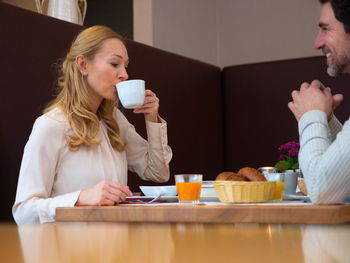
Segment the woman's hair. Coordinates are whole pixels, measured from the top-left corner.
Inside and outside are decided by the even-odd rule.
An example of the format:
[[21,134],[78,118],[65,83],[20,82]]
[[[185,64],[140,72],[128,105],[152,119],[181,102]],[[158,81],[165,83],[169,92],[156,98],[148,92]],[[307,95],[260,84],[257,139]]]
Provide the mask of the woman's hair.
[[76,61],[77,56],[82,55],[88,60],[92,60],[103,44],[105,40],[113,38],[119,39],[124,43],[123,38],[108,27],[102,26],[92,26],[80,32],[73,42],[63,62],[60,66],[60,72],[57,85],[58,89],[58,94],[54,100],[50,103],[44,111],[45,113],[55,108],[60,108],[64,113],[67,118],[73,132],[65,135],[69,149],[73,151],[78,150],[81,145],[90,146],[98,145],[101,142],[96,138],[100,128],[99,120],[103,120],[107,127],[107,131],[110,142],[113,148],[119,151],[123,151],[126,144],[122,140],[120,136],[120,129],[113,115],[114,111],[118,105],[118,99],[116,102],[104,99],[97,110],[96,114],[91,110],[89,93],[87,84],[85,78],[81,73],[77,66]]
[[329,2],[331,5],[335,16],[337,20],[343,24],[344,28],[347,33],[350,33],[350,0],[319,0],[321,4],[324,4]]

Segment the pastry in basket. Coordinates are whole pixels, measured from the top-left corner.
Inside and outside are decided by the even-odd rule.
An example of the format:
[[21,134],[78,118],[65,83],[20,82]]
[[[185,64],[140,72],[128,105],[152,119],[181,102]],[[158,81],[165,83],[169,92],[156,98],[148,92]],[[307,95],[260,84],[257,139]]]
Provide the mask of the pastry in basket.
[[303,179],[299,179],[297,185],[298,183],[298,186],[302,194],[304,194],[306,197],[308,194],[306,187],[305,180]]
[[219,174],[216,178],[217,181],[247,181],[245,180],[247,179],[242,176],[236,173],[230,172],[223,172]]
[[233,174],[230,179],[232,181],[248,181],[247,178],[246,178],[241,175],[237,173],[233,173]]
[[250,181],[266,181],[266,179],[263,174],[262,174],[257,170],[253,168],[249,167],[243,167],[245,168],[241,168],[238,172],[238,174],[246,178]]
[[224,181],[228,180],[228,178],[232,175],[230,174],[234,174],[231,172],[224,172],[220,173],[218,176],[217,174],[216,180],[219,181]]

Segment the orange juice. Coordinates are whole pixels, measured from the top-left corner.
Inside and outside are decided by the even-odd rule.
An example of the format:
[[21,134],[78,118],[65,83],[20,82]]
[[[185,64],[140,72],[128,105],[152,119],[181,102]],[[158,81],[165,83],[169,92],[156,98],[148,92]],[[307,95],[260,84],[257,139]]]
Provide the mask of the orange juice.
[[284,182],[276,182],[275,190],[273,195],[272,200],[282,200],[283,191],[284,187]]
[[201,191],[202,182],[176,182],[177,191],[178,193],[178,197],[180,202],[193,201],[199,200]]

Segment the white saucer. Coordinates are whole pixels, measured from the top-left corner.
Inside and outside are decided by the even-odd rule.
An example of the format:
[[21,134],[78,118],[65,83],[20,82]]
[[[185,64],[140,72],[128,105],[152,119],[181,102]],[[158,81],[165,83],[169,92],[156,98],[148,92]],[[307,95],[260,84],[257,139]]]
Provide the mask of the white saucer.
[[[130,196],[132,197],[127,197],[127,200],[141,200],[146,202],[151,200],[156,197],[148,196]],[[178,202],[178,197],[176,196],[163,196],[158,199],[158,200],[162,202],[169,202],[167,203],[174,202]],[[219,202],[219,199],[216,197],[201,197],[200,201],[205,202]]]
[[219,198],[217,197],[202,197],[201,196],[200,201],[205,202],[220,202]]
[[[127,197],[127,200],[142,200],[146,202],[151,200],[155,198],[157,196],[151,197],[153,196],[130,196],[132,197]],[[178,197],[176,196],[162,196],[157,200],[164,202],[176,202],[178,201]]]
[[283,196],[283,200],[306,200],[310,197],[306,196],[305,196],[301,194],[295,193],[297,194],[284,194]]

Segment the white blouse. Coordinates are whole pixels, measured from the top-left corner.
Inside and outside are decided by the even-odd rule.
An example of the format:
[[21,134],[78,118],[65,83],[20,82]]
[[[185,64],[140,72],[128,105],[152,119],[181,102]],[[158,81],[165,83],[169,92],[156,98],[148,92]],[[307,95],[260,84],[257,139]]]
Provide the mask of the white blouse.
[[54,222],[56,207],[73,207],[77,201],[81,190],[93,186],[103,180],[110,180],[127,185],[127,173],[128,169],[138,174],[142,179],[160,182],[165,182],[169,180],[169,163],[172,157],[172,152],[167,142],[167,126],[165,121],[160,118],[161,123],[146,122],[148,141],[142,138],[119,110],[115,110],[115,117],[119,126],[122,140],[127,142],[124,152],[119,152],[111,146],[107,133],[107,127],[103,121],[100,122],[100,130],[98,136],[101,144],[92,147],[82,146],[76,151],[70,151],[66,143],[65,135],[71,131],[68,121],[62,111],[57,108],[37,118],[35,122],[29,139],[25,147],[20,172],[15,203],[12,210],[14,218],[17,224]]

